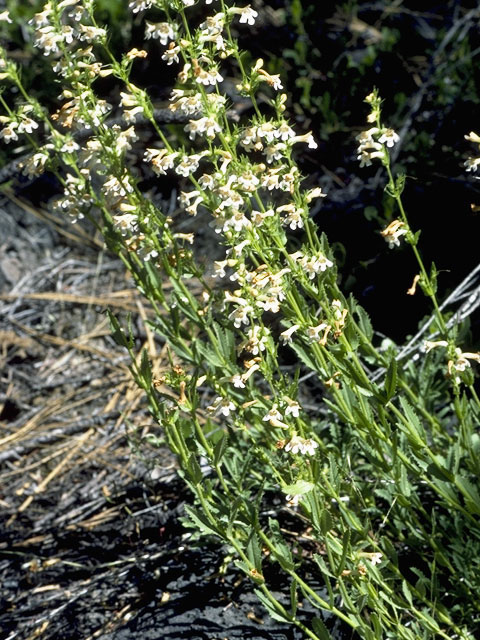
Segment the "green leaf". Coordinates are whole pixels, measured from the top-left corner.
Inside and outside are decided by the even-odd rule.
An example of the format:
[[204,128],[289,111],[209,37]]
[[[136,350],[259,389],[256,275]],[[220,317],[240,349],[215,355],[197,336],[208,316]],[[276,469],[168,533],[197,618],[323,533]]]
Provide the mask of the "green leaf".
[[381,538],[381,545],[385,552],[389,560],[393,565],[398,566],[398,555],[396,550],[393,544],[390,539],[386,536]]
[[319,568],[322,573],[326,576],[333,578],[335,578],[334,574],[331,572],[322,556],[318,554],[314,554],[313,557]]
[[466,507],[469,512],[480,516],[480,496],[477,489],[470,480],[462,476],[458,475],[455,478],[455,482],[457,486],[462,493],[464,497]]
[[290,595],[291,611],[291,615],[293,619],[296,615],[297,608],[298,604],[297,581],[296,579],[292,579],[290,586]]
[[372,324],[369,317],[367,313],[361,306],[355,305],[355,309],[358,320],[358,325],[361,331],[364,335],[366,337],[367,341],[371,341],[373,334],[373,329]]
[[147,350],[143,349],[141,354],[140,373],[146,386],[146,387],[150,387],[152,382],[152,376],[151,365],[149,359]]
[[271,618],[278,621],[286,623],[291,623],[292,621],[288,615],[284,614],[276,608],[272,602],[267,598],[263,592],[258,589],[255,589],[254,592],[259,600],[267,610]]
[[430,464],[427,469],[427,473],[431,476],[443,481],[448,480],[446,481],[453,482],[454,480],[454,474],[450,470],[445,457],[439,454],[433,456],[435,462]]
[[293,496],[298,495],[303,495],[313,490],[315,486],[314,483],[302,480],[298,480],[295,484],[283,486],[282,490],[285,494],[289,494]]
[[191,480],[194,484],[200,484],[203,479],[203,475],[195,455],[192,453],[189,457],[187,465],[187,471],[189,476]]
[[318,371],[318,368],[315,362],[312,358],[308,350],[306,350],[303,346],[293,342],[290,345],[299,357],[302,362],[311,370]]
[[111,333],[113,338],[117,345],[122,346],[128,349],[132,348],[133,344],[125,335],[124,331],[122,330],[118,320],[109,309],[105,309],[109,320],[110,328]]
[[377,208],[373,206],[366,206],[364,210],[364,214],[365,218],[369,221],[374,220],[379,220],[379,216]]
[[397,177],[395,186],[397,193],[400,197],[403,191],[405,186],[406,178],[405,174],[400,173]]
[[400,397],[400,403],[408,423],[408,430],[403,423],[399,423],[400,428],[405,432],[411,445],[422,449],[427,447],[425,431],[413,409],[406,399],[404,397]]
[[406,599],[410,605],[411,606],[413,606],[413,600],[411,591],[406,580],[402,580],[402,591]]
[[198,511],[187,505],[186,504],[185,510],[192,521],[198,529],[204,533],[211,535],[219,536],[220,534],[212,524],[206,517],[205,515]]
[[171,283],[175,293],[175,303],[182,312],[184,316],[201,327],[202,323],[197,312],[198,308],[198,304],[192,295],[186,296],[185,292],[176,281],[172,277]]
[[336,570],[336,576],[340,576],[344,569],[347,555],[350,549],[350,529],[346,529],[343,536],[342,543],[342,555],[339,563]]
[[197,364],[191,352],[186,345],[179,341],[181,340],[175,341],[173,340],[168,344],[173,350],[180,358],[186,362],[193,364]]
[[254,566],[258,573],[262,574],[262,554],[260,545],[256,533],[252,528],[246,548],[247,555],[250,561]]
[[314,633],[318,636],[319,640],[332,640],[332,636],[331,636],[322,620],[319,618],[313,618],[311,622]]
[[203,341],[196,339],[193,344],[197,351],[202,357],[211,367],[209,368],[217,367],[222,368],[226,365],[219,357],[213,348],[207,345]]
[[321,512],[319,508],[318,500],[316,500],[314,494],[308,493],[310,494],[306,494],[306,507],[309,511],[309,513],[312,523],[317,530],[321,530]]
[[213,323],[213,328],[218,341],[218,345],[220,350],[224,356],[226,362],[230,362],[232,363],[236,362],[235,345],[234,333],[230,330],[222,327],[217,323]]
[[155,266],[153,262],[147,261],[144,264],[146,275],[147,276],[142,278],[142,281],[145,281],[148,285],[152,293],[155,294],[155,297],[163,301],[164,297],[162,289],[162,280],[160,276],[160,271]]
[[222,434],[222,435],[215,445],[213,453],[213,461],[214,465],[218,465],[226,451],[228,444],[228,437],[226,434]]
[[415,589],[419,593],[421,597],[424,597],[427,591],[427,589],[430,585],[430,581],[420,569],[411,566],[411,570],[416,576],[417,574],[418,579],[415,584]]
[[291,550],[284,540],[280,530],[279,524],[277,520],[269,518],[269,524],[271,532],[271,538],[274,545],[273,553],[276,559],[284,570],[288,572],[294,570],[294,565]]
[[435,264],[432,262],[431,266],[430,275],[430,284],[434,294],[437,292],[437,284],[438,272]]
[[330,513],[327,509],[322,509],[321,515],[320,518],[320,522],[321,530],[324,535],[328,533],[332,528],[333,527],[332,523],[332,519]]
[[480,458],[480,435],[474,432],[471,436],[470,444],[472,451],[475,456]]
[[388,367],[385,379],[384,388],[386,396],[386,402],[390,401],[395,394],[397,383],[397,362],[394,356],[392,356],[390,363]]

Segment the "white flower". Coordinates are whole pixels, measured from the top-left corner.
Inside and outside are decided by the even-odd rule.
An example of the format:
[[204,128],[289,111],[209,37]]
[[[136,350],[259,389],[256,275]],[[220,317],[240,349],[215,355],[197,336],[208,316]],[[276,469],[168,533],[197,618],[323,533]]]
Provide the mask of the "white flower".
[[273,145],[267,146],[264,151],[266,156],[267,163],[270,164],[277,160],[281,160],[284,156],[284,152],[286,148],[286,144],[282,142]]
[[262,69],[258,69],[259,78],[257,79],[267,82],[267,84],[276,90],[282,90],[283,88],[279,74],[273,75],[269,74],[269,73]]
[[199,27],[201,30],[201,36],[200,38],[202,41],[217,37],[222,31],[224,26],[225,18],[224,14],[221,12],[215,15],[207,17],[205,21],[200,24]]
[[320,272],[324,272],[328,268],[333,267],[333,262],[326,257],[322,254],[310,257],[305,256],[299,260],[299,263],[308,275],[309,279],[313,279]]
[[81,32],[80,39],[89,42],[93,42],[102,39],[106,37],[106,30],[102,28],[98,28],[90,25],[85,25],[81,24],[79,25]]
[[226,273],[225,269],[228,264],[228,260],[223,260],[225,261],[215,261],[214,264],[215,265],[213,277],[218,277],[222,278],[226,277]]
[[204,174],[199,178],[198,182],[200,186],[204,189],[206,189],[210,190],[215,188],[216,182],[215,184],[215,179],[209,174]]
[[278,420],[282,420],[283,416],[282,415],[278,410],[276,405],[274,405],[262,419],[264,421]]
[[394,144],[400,140],[399,136],[394,130],[389,128],[384,130],[381,136],[379,137],[378,142],[382,144],[386,144],[386,146],[390,148],[394,146]]
[[190,140],[194,140],[196,135],[204,133],[207,138],[211,139],[215,138],[216,133],[220,133],[222,130],[221,128],[214,118],[210,117],[204,117],[197,120],[190,120],[188,125],[185,126],[185,130],[189,135]]
[[228,316],[230,320],[233,320],[234,325],[236,328],[240,328],[242,324],[249,325],[249,314],[252,313],[253,309],[250,305],[246,304],[244,305],[246,306],[238,307],[231,312]]
[[306,454],[310,456],[313,456],[315,452],[315,449],[319,446],[317,442],[311,439],[307,439],[304,443],[302,453]]
[[[307,331],[307,335],[311,343],[312,342],[325,343],[328,334],[331,328],[327,323],[322,323],[314,327],[308,327]],[[320,338],[320,332],[324,332],[323,338]]]
[[297,331],[299,329],[300,325],[296,324],[290,327],[284,331],[280,334],[279,338],[283,345],[284,344],[291,344],[292,342],[292,337],[293,333]]
[[464,162],[464,166],[465,166],[467,171],[471,171],[475,172],[480,164],[480,158],[476,158],[470,157]]
[[[365,558],[369,560],[372,566],[374,566],[381,563],[383,558],[383,554],[379,552],[360,552],[359,555],[360,557]],[[360,565],[363,566],[365,571],[365,569],[364,565]]]
[[114,224],[120,231],[123,236],[125,236],[129,233],[133,233],[137,230],[138,220],[137,216],[133,214],[125,213],[124,214],[115,216],[113,217]]
[[309,204],[313,199],[320,197],[326,197],[326,194],[322,192],[322,188],[320,187],[316,187],[306,192],[306,199]]
[[383,554],[379,552],[375,552],[370,554],[370,561],[373,566],[374,566],[381,563],[382,562]]
[[280,140],[285,141],[291,138],[295,137],[295,133],[291,127],[285,122],[283,122],[277,129],[275,133],[275,136],[280,139]]
[[35,41],[34,46],[37,46],[44,50],[44,55],[47,56],[52,53],[57,53],[59,50],[58,44],[62,39],[55,31],[54,27],[50,25],[36,29],[35,36]]
[[18,136],[15,130],[18,126],[18,122],[13,121],[9,124],[0,131],[0,138],[3,138],[4,142],[7,143],[18,140]]
[[261,139],[264,138],[266,143],[268,144],[274,141],[277,136],[276,135],[277,130],[275,126],[272,122],[265,122],[257,127],[256,132],[256,137]]
[[388,243],[390,248],[400,245],[400,237],[406,234],[408,230],[405,225],[405,223],[399,220],[394,220],[383,230],[380,232],[382,236]]
[[202,111],[203,103],[201,94],[199,93],[192,95],[186,95],[185,91],[178,89],[173,89],[171,99],[172,103],[167,107],[174,113],[178,111],[188,116]]
[[218,82],[219,83],[223,81],[223,78],[217,69],[209,69],[211,70],[200,69],[196,75],[195,79],[197,83],[202,84],[206,86],[210,85],[214,85]]
[[468,141],[475,142],[473,143],[480,144],[480,136],[473,131],[472,130],[469,134],[464,136],[464,138]]
[[287,215],[284,219],[283,222],[288,225],[290,229],[294,230],[298,228],[304,228],[304,223],[302,215],[306,215],[306,213],[303,209],[299,209],[293,204],[288,204],[277,208],[277,212],[282,213],[286,211]]
[[232,411],[235,411],[236,407],[228,398],[217,397],[211,405],[207,407],[207,411],[212,414],[216,415],[220,414],[226,417],[228,417]]
[[20,165],[23,174],[30,178],[36,177],[42,174],[49,157],[48,153],[45,151],[39,151],[28,158]]
[[200,154],[195,154],[188,156],[184,156],[180,163],[175,167],[175,172],[179,175],[186,177],[193,173],[198,169],[200,160],[205,153]]
[[162,60],[166,61],[168,66],[174,63],[174,62],[178,63],[179,59],[178,55],[180,51],[180,47],[171,42],[168,49],[167,48],[162,56],[161,55]]
[[246,171],[238,176],[238,183],[240,188],[246,191],[250,192],[254,192],[261,181],[250,171]]
[[219,411],[223,416],[228,417],[232,411],[234,411],[236,407],[235,406],[231,401],[227,399],[223,399],[219,406]]
[[151,158],[152,168],[154,172],[158,175],[166,175],[166,171],[173,168],[175,164],[175,161],[179,154],[178,152],[168,153],[167,149],[155,150],[149,149],[146,153],[157,152]]
[[259,13],[251,8],[251,5],[247,5],[247,6],[243,8],[239,8],[234,12],[240,14],[240,23],[245,23],[251,26],[255,25],[255,20]]
[[294,136],[291,140],[292,143],[301,142],[307,143],[308,148],[316,149],[318,146],[312,134],[312,132],[309,132],[305,134],[300,136]]
[[230,380],[230,381],[233,385],[236,388],[245,388],[245,383],[241,375],[237,374],[235,374]]
[[145,38],[148,39],[152,38],[155,39],[159,39],[161,44],[165,46],[168,44],[169,40],[172,41],[175,39],[175,31],[172,25],[168,22],[152,23],[146,21]]
[[122,175],[122,181],[120,182],[116,177],[112,177],[103,184],[102,189],[107,196],[118,197],[125,197],[128,193],[132,193],[134,189],[133,185],[130,182],[128,175]]
[[301,407],[300,407],[299,403],[288,398],[286,398],[288,405],[285,411],[285,416],[291,415],[296,418],[298,418]]
[[447,347],[449,343],[445,340],[437,341],[431,341],[425,340],[424,345],[424,349],[427,354],[430,351],[434,348],[441,347]]
[[0,22],[6,22],[11,24],[12,23],[12,19],[10,17],[8,10],[6,10],[1,12],[0,13]]
[[317,442],[311,439],[305,439],[298,436],[294,435],[286,445],[284,450],[288,452],[290,451],[294,454],[300,453],[303,455],[314,456],[315,450],[318,446]]
[[137,13],[144,10],[149,9],[152,5],[152,0],[131,0],[127,6],[131,9],[133,13]]
[[67,139],[61,148],[60,151],[64,153],[72,153],[79,150],[80,146],[72,139],[68,140]]
[[278,168],[274,168],[266,172],[262,178],[261,184],[263,188],[267,188],[269,191],[280,188],[279,181],[280,183],[280,177],[278,174]]
[[233,228],[237,232],[243,231],[241,229],[247,228],[251,226],[251,224],[247,217],[239,210],[235,210],[230,217],[222,220],[222,230],[224,233]]

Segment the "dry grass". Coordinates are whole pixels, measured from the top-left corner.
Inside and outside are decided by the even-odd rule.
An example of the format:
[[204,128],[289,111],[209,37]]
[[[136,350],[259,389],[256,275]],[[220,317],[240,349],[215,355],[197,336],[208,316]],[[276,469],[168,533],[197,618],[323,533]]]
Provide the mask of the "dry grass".
[[[75,506],[77,492],[91,492],[92,506],[103,500],[106,514],[96,513],[95,518],[112,518],[119,514],[108,508],[107,498],[138,473],[139,460],[131,456],[127,433],[144,434],[159,431],[150,418],[141,392],[130,377],[128,355],[112,341],[105,311],[107,307],[124,318],[129,313],[136,331],[139,349],[146,347],[155,367],[160,370],[165,355],[162,347],[152,335],[145,322],[150,312],[126,274],[121,262],[106,253],[98,237],[86,227],[75,227],[40,208],[36,208],[7,191],[0,205],[1,220],[6,220],[0,264],[4,278],[0,296],[0,350],[1,376],[0,399],[0,480],[3,490],[0,504],[8,514],[8,526],[12,528],[18,515],[34,508],[36,500],[62,498],[62,519],[70,505],[69,525],[94,526],[90,510],[84,504],[80,513]],[[77,475],[82,470],[93,479],[84,486],[75,485],[72,474]],[[167,467],[172,462],[164,452]]]

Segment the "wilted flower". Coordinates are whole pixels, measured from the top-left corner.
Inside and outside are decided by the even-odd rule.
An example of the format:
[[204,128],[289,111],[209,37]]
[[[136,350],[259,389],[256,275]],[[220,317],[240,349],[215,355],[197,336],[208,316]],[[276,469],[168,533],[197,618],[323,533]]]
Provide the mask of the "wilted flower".
[[385,229],[380,232],[382,236],[388,243],[390,248],[400,245],[400,237],[406,234],[408,230],[404,222],[397,219],[391,222]]

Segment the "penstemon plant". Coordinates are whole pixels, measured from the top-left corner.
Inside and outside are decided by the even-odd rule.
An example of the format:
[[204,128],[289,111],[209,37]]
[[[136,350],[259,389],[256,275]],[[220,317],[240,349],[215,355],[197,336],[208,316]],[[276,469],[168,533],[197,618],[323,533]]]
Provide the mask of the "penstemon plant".
[[[312,132],[299,134],[285,115],[287,98],[279,78],[238,48],[237,32],[254,24],[258,11],[221,0],[131,0],[129,7],[135,15],[147,11],[144,39],[158,41],[158,49],[128,51],[118,60],[110,48],[107,27],[97,23],[93,0],[50,0],[32,20],[34,45],[51,60],[62,87],[60,108],[50,115],[23,87],[20,68],[0,50],[0,77],[4,83],[0,136],[6,144],[22,137],[33,150],[18,163],[24,174],[34,178],[47,169],[56,175],[64,191],[53,207],[77,220],[87,215],[103,234],[107,247],[119,255],[155,311],[154,331],[169,347],[169,366],[158,374],[144,351],[138,358],[131,333],[110,313],[113,337],[130,352],[134,379],[147,395],[152,413],[179,462],[180,473],[195,497],[195,506],[186,508],[194,529],[221,542],[253,584],[258,597],[273,618],[296,625],[306,638],[330,639],[325,621],[332,614],[361,639],[476,638],[480,617],[479,403],[471,363],[480,361],[480,354],[461,350],[467,329],[437,300],[436,269],[424,266],[419,248],[419,233],[411,229],[401,198],[405,177],[395,174],[389,155],[399,136],[382,121],[381,100],[374,90],[366,99],[368,128],[358,136],[360,165],[378,162],[385,168],[387,194],[395,201],[398,217],[380,232],[391,247],[408,242],[419,266],[409,293],[419,288],[432,302],[432,318],[421,330],[416,348],[403,349],[387,339],[379,344],[366,312],[339,288],[335,259],[328,242],[308,213],[313,199],[326,197],[320,187],[306,188],[294,156],[304,147],[317,148]],[[167,109],[156,109],[148,92],[131,82],[135,61],[153,56],[164,65],[177,67],[178,75]],[[142,187],[143,172],[180,179],[179,213],[168,215]],[[114,108],[101,97],[102,78],[115,78],[122,119],[111,118]],[[273,565],[289,586],[280,600],[268,584]],[[303,381],[308,377],[317,380],[317,397],[313,403]],[[297,537],[280,525],[285,514],[296,521]],[[152,141],[142,151],[143,166],[136,165],[146,126]],[[210,263],[201,253],[205,241],[214,246]],[[308,601],[317,614],[302,613],[302,601]],[[295,365],[285,365],[287,354],[295,354]],[[475,170],[480,161],[470,158],[467,168]],[[206,221],[213,232],[204,241]]]

